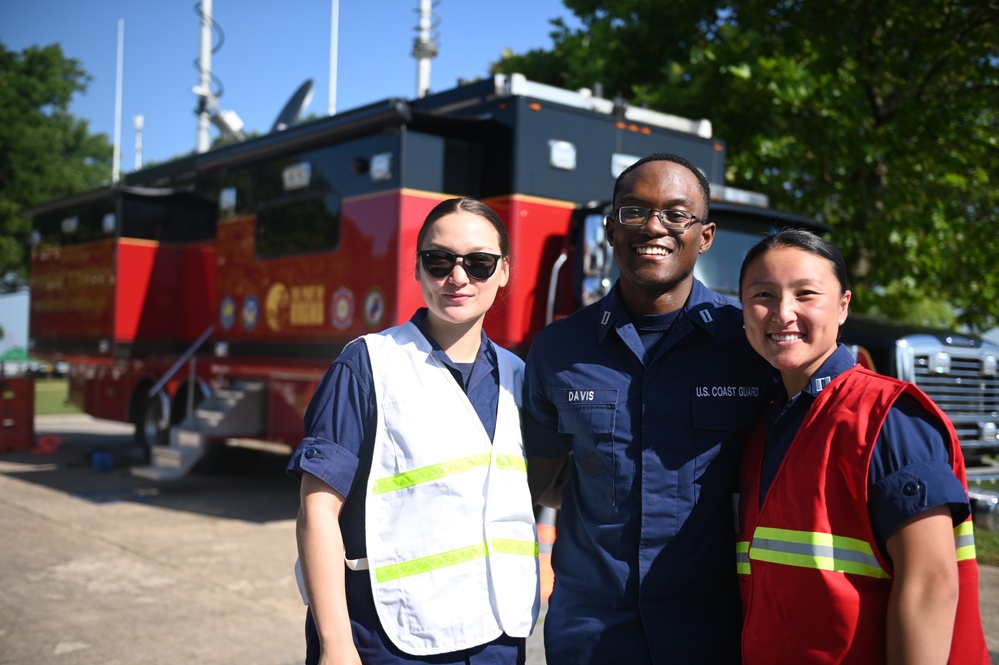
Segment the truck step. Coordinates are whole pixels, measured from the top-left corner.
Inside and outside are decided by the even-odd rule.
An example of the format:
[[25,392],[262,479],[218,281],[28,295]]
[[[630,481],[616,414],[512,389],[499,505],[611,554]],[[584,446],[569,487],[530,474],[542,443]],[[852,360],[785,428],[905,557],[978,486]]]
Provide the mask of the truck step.
[[204,436],[201,432],[174,427],[170,431],[170,446],[160,446],[152,448],[150,465],[130,469],[133,475],[154,480],[174,480],[185,476],[197,463],[204,455],[206,448]]
[[181,479],[186,474],[176,470],[166,469],[149,465],[151,466],[135,467],[130,468],[132,475],[156,481],[169,481]]
[[208,436],[218,438],[259,436],[265,431],[266,421],[266,384],[258,381],[237,381],[227,387],[218,389],[194,409],[193,415],[180,425],[183,429],[196,431]]
[[229,387],[215,389],[213,396],[226,403],[233,404],[243,399],[246,395],[261,392],[265,390],[266,386],[263,382],[255,381],[235,381]]

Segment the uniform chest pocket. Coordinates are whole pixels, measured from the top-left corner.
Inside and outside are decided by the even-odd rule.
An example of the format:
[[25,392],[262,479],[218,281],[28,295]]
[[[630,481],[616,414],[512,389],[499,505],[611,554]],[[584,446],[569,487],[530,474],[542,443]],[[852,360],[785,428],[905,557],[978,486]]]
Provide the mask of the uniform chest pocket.
[[614,435],[616,422],[618,390],[612,389],[593,389],[589,390],[559,390],[554,396],[558,414],[558,432],[573,436],[573,457],[575,473],[579,474],[580,482],[585,486],[584,495],[578,500],[597,506],[613,506],[616,502],[616,477],[617,461],[614,448]]
[[556,390],[554,396],[558,414],[558,432],[565,434],[571,434],[584,438],[610,436],[614,431],[617,407],[618,390],[614,389],[586,389],[582,390]]
[[692,400],[692,410],[694,429],[701,430],[747,431],[756,426],[765,405],[762,399],[751,397],[736,398],[728,397],[705,397]]
[[760,418],[765,401],[755,396],[737,397],[704,397],[692,399],[692,410],[694,429],[693,448],[690,452],[694,455],[694,482],[692,486],[696,502],[702,495],[719,497],[728,495],[730,479],[736,475],[743,443],[748,432],[754,428]]

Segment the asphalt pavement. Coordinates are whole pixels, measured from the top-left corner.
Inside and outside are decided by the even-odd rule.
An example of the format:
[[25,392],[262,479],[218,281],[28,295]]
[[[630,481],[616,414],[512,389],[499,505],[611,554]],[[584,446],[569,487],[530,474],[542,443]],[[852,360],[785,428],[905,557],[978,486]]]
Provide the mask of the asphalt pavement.
[[[133,427],[82,416],[36,416],[34,447],[0,454],[0,665],[95,665],[198,664],[287,665],[304,662],[304,607],[292,572],[296,554],[294,522],[298,507],[298,484],[283,472],[287,458],[255,451],[233,450],[223,474],[193,475],[174,482],[151,481],[131,475],[127,467],[140,461],[132,442]],[[545,663],[539,628],[528,647],[530,665]]]
[[[127,467],[138,459],[131,442],[132,427],[81,416],[47,416],[35,418],[35,445],[30,449],[0,453],[0,649],[0,665],[145,665],[174,663],[262,665],[290,665],[304,661],[304,608],[292,574],[295,557],[294,520],[298,506],[298,485],[283,473],[285,458],[253,451],[235,451],[224,473],[212,476],[192,475],[174,482],[155,482],[130,475]],[[993,663],[999,665],[999,568],[981,567],[981,610]],[[544,664],[540,622],[528,644],[528,665]]]

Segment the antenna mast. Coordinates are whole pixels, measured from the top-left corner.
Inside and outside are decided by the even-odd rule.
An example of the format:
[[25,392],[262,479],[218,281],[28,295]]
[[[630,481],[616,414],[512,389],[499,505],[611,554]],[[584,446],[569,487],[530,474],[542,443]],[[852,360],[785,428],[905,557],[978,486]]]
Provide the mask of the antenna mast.
[[194,87],[192,91],[200,98],[196,112],[198,120],[197,153],[204,153],[210,149],[210,136],[209,125],[214,124],[226,138],[236,141],[243,141],[245,138],[241,131],[244,123],[233,110],[219,110],[218,101],[222,93],[221,88],[217,94],[212,91],[211,57],[213,52],[221,47],[224,38],[219,27],[220,41],[217,48],[212,48],[213,27],[217,27],[212,17],[212,0],[201,0],[198,6],[201,19],[200,44],[200,54],[198,66],[200,76],[199,85]]
[[135,132],[134,151],[134,170],[141,170],[142,166],[142,133],[144,125],[144,116],[140,114],[139,115],[135,115],[133,120]]
[[437,3],[432,0],[420,0],[418,34],[414,41],[412,56],[417,59],[418,66],[417,71],[417,97],[421,98],[427,95],[430,89],[430,72],[431,60],[439,53],[439,45],[437,41],[438,34],[436,28],[439,23],[432,9]]
[[336,111],[337,83],[337,71],[338,61],[337,54],[338,50],[339,20],[339,0],[332,0],[331,15],[331,38],[328,99],[328,113],[330,116],[335,115]]
[[212,0],[201,0],[200,56],[199,61],[199,84],[195,91],[202,97],[202,102],[199,107],[198,116],[197,153],[203,153],[210,149],[210,116],[207,103],[211,88],[212,28]]

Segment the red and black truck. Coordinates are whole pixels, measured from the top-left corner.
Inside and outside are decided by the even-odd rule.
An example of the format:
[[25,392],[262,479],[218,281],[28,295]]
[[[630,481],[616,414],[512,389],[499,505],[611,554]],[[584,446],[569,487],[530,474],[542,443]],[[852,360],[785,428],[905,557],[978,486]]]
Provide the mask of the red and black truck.
[[[226,444],[290,451],[302,438],[302,415],[329,361],[354,337],[406,321],[422,302],[415,274],[415,236],[426,213],[444,198],[464,194],[484,199],[506,222],[513,247],[513,273],[505,295],[487,316],[486,330],[493,341],[524,355],[539,328],[604,294],[614,280],[614,263],[603,237],[602,220],[616,175],[640,157],[655,152],[674,152],[689,158],[714,183],[724,182],[725,142],[713,137],[710,121],[686,119],[594,96],[530,82],[518,75],[500,75],[415,100],[391,99],[129,174],[124,182],[33,208],[30,325],[32,355],[70,364],[70,398],[95,417],[133,423],[151,462],[134,472],[163,480],[213,462]],[[843,336],[860,361],[878,371],[914,382],[934,398],[956,425],[966,457],[975,459],[999,449],[999,348],[969,335],[874,323],[852,315]],[[697,262],[697,277],[716,290],[734,295],[744,250],[770,228],[791,225],[829,231],[814,220],[769,209],[765,197],[715,184],[711,215],[718,228],[712,249]]]

